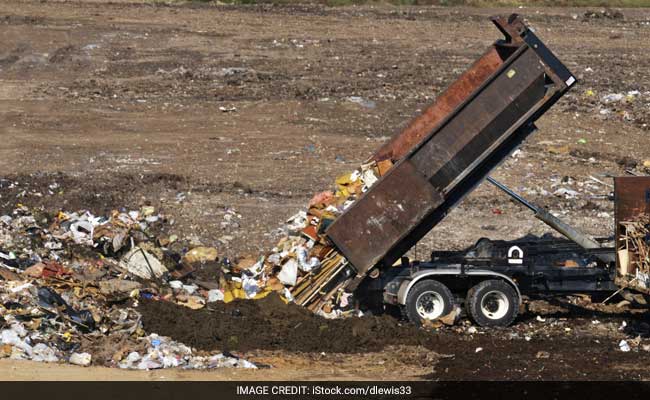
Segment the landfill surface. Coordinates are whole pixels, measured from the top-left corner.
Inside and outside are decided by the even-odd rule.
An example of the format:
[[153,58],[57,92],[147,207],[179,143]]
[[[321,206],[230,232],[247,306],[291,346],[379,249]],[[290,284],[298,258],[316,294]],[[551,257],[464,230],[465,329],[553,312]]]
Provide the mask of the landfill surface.
[[[415,7],[379,7],[161,5],[133,2],[49,3],[11,0],[0,3],[0,96],[3,145],[0,149],[0,250],[5,267],[0,282],[2,301],[0,372],[1,379],[142,379],[142,370],[168,371],[155,379],[499,379],[609,380],[649,378],[650,322],[644,297],[614,297],[605,304],[583,296],[525,301],[520,318],[509,328],[487,329],[474,326],[464,317],[454,326],[439,324],[418,330],[396,316],[386,315],[325,319],[286,301],[288,294],[272,278],[276,272],[254,268],[288,233],[287,222],[324,190],[335,189],[334,180],[357,169],[373,151],[459,75],[496,37],[487,16],[511,13],[510,9]],[[492,176],[590,234],[608,236],[613,230],[612,181],[606,175],[650,173],[648,145],[650,97],[647,43],[650,11],[527,7],[519,10],[579,79],[579,84],[538,122],[539,131]],[[507,239],[548,232],[546,227],[495,189],[484,183],[408,254],[424,260],[432,250],[460,250],[480,238]],[[245,285],[252,279],[268,283],[264,287]]]

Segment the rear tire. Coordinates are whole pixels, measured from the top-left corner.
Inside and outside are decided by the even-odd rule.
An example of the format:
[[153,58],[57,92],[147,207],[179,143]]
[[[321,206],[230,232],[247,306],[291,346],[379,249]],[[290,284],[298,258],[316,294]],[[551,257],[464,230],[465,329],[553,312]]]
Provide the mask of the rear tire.
[[517,293],[513,287],[507,283],[501,280],[487,280],[479,283],[473,287],[468,291],[466,303],[468,311],[474,321],[479,325],[485,327],[508,326],[514,321],[518,313],[519,303],[519,298]]
[[454,297],[450,290],[443,284],[434,280],[425,280],[415,284],[408,293],[404,310],[408,319],[418,327],[422,326],[424,320],[428,320],[433,321],[448,314],[453,310],[454,304]]

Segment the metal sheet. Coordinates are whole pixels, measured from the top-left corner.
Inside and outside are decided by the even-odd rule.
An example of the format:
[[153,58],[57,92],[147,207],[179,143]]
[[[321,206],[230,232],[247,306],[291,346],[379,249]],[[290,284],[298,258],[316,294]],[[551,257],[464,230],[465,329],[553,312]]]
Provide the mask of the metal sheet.
[[650,177],[644,177],[631,176],[627,177],[618,177],[614,179],[615,187],[615,216],[617,227],[619,221],[623,221],[630,220],[639,215],[645,213],[650,214]]
[[431,104],[418,116],[411,121],[406,128],[394,136],[373,155],[372,159],[376,161],[387,159],[397,161],[404,157],[412,148],[423,140],[442,121],[488,78],[492,74],[496,71],[503,62],[499,52],[496,47],[492,47],[453,83]]
[[327,231],[328,236],[356,268],[358,273],[362,273],[379,262],[386,252],[439,205],[443,202],[441,194],[418,172],[410,162],[406,161],[393,168],[388,176],[376,184],[368,194],[357,201],[352,209],[345,213],[345,223],[334,223]]
[[512,125],[544,96],[544,70],[535,53],[528,49],[507,67],[507,71],[497,77],[453,118],[436,132],[411,158],[419,172],[431,179],[432,183],[442,191],[446,187],[478,157],[489,148],[490,144],[506,133]]

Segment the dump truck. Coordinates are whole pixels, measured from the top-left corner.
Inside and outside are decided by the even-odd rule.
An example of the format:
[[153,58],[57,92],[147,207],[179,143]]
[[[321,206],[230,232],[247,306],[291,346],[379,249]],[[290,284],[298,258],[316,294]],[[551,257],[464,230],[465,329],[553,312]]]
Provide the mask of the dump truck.
[[[642,290],[650,283],[642,242],[631,240],[623,228],[650,211],[650,177],[621,177],[615,179],[616,238],[593,238],[566,224],[544,209],[531,204],[489,175],[536,130],[535,122],[576,83],[576,78],[539,38],[520,16],[514,14],[508,17],[491,17],[492,21],[503,35],[466,71],[417,117],[387,142],[371,157],[370,161],[391,160],[393,167],[330,224],[324,234],[348,262],[318,290],[321,295],[331,295],[336,289],[359,293],[379,292],[384,305],[398,306],[416,325],[448,315],[462,305],[475,322],[483,326],[507,326],[516,318],[523,297],[541,294],[611,293],[625,286]],[[428,261],[411,260],[403,256],[439,223],[461,200],[486,179],[533,212],[536,217],[564,236],[535,238],[507,241],[482,239],[466,250],[434,252]]]

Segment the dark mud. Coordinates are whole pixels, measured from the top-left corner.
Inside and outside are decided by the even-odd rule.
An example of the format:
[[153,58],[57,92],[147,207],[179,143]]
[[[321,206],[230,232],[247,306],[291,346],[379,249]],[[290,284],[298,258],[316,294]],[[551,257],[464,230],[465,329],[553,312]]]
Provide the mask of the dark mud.
[[409,325],[403,324],[389,316],[328,320],[315,315],[303,308],[293,304],[286,305],[277,295],[270,295],[260,301],[236,301],[228,304],[222,303],[213,303],[206,309],[194,311],[172,303],[160,301],[143,301],[138,309],[143,315],[143,323],[145,330],[171,337],[193,347],[203,350],[226,350],[230,351],[267,350],[287,350],[297,352],[315,352],[352,353],[372,351],[379,351],[389,345],[421,345],[428,348],[434,347],[440,341],[437,336]]
[[494,380],[505,381],[515,380],[519,381],[544,380],[629,380],[648,379],[648,372],[644,369],[645,365],[639,360],[639,354],[621,352],[613,341],[608,345],[602,339],[590,338],[561,338],[534,339],[530,341],[518,340],[506,340],[492,336],[477,337],[470,343],[463,345],[458,341],[454,342],[453,338],[445,334],[449,346],[446,352],[453,353],[453,357],[442,359],[436,367],[437,378],[444,380]]
[[[260,350],[280,350],[295,353],[363,353],[387,351],[396,346],[420,346],[439,355],[439,360],[433,367],[433,374],[429,378],[448,380],[634,380],[650,379],[650,375],[644,363],[640,363],[646,353],[637,348],[629,352],[622,352],[618,346],[621,336],[615,329],[624,321],[628,320],[628,327],[633,327],[646,320],[642,314],[613,314],[584,309],[560,312],[557,320],[547,314],[550,319],[541,324],[527,311],[513,327],[484,329],[480,327],[475,334],[467,334],[466,329],[458,326],[441,328],[437,330],[422,330],[387,315],[335,320],[323,319],[294,304],[285,305],[276,294],[257,301],[237,301],[227,304],[214,302],[206,309],[194,311],[172,303],[160,301],[142,301],[139,307],[145,330],[174,338],[200,350],[215,350],[245,352]],[[637,335],[627,331],[627,341]],[[593,324],[594,317],[598,317],[600,322]]]

